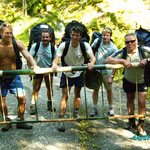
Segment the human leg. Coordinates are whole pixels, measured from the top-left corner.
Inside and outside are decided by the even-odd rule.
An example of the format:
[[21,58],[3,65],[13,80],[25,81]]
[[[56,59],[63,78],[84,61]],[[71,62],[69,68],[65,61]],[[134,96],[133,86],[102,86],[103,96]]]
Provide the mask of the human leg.
[[94,88],[92,95],[93,105],[93,109],[91,113],[90,114],[91,117],[94,117],[97,113],[98,115],[97,105],[99,92],[99,88],[95,89]]
[[103,75],[103,80],[102,80],[104,84],[104,86],[106,90],[107,94],[107,98],[109,106],[108,113],[109,116],[114,116],[114,111],[112,106],[113,104],[113,95],[112,86],[112,82],[111,84],[108,82],[110,77],[111,77],[111,74],[103,74],[102,77]]
[[[13,80],[9,86],[9,89],[11,94],[15,94],[15,95],[18,100],[17,114],[18,118],[17,120],[21,120],[20,121],[24,120],[24,114],[26,106],[26,96],[25,91],[24,89],[19,75],[16,75],[16,78]],[[32,127],[32,126],[25,124],[27,123],[21,122],[23,123],[17,123],[16,125],[17,129],[31,129]]]
[[[141,115],[145,115],[146,113],[146,106],[145,102],[146,100],[147,92],[138,92],[138,114]],[[136,134],[141,135],[146,135],[146,131],[144,129],[144,122],[145,118],[143,117],[141,118],[139,118],[138,129],[138,133]]]
[[[134,115],[135,107],[134,101],[135,97],[135,93],[129,93],[125,94],[127,95],[127,106],[128,114],[130,115]],[[129,118],[129,122],[127,124],[126,129],[130,130],[130,129],[134,128],[132,129],[136,129],[135,118]]]
[[43,75],[35,75],[34,79],[33,90],[31,100],[30,110],[30,114],[33,115],[35,114],[35,102],[36,102],[38,97],[38,93],[40,89],[42,83],[43,77]]
[[[20,96],[18,95],[17,97],[18,101],[17,114],[18,116],[17,121],[24,121],[24,114],[26,106],[26,96],[24,95]],[[17,129],[32,129],[32,126],[22,122],[23,123],[17,123],[16,126]]]
[[[0,98],[0,110],[2,115],[4,116],[5,115],[6,122],[7,121],[11,121],[9,117],[8,119],[8,112],[7,105],[5,101],[6,100],[6,96],[2,97],[2,101]],[[10,124],[6,124],[2,127],[1,131],[8,131],[11,127],[12,129],[12,125]]]
[[53,109],[54,109],[55,112],[57,110],[55,109],[56,108],[52,108],[52,104],[53,90],[53,74],[50,74],[50,78],[49,79],[49,74],[46,74],[44,77],[47,90],[47,95],[48,99],[47,104],[48,110],[53,111]]
[[[62,98],[60,104],[60,110],[59,117],[60,119],[64,118],[64,115],[66,111],[67,106],[68,92],[67,88],[62,88]],[[65,132],[65,127],[64,122],[59,122],[58,125],[58,131],[61,132]],[[69,86],[69,91],[70,93],[70,89],[71,89]]]
[[79,88],[75,86],[74,89],[74,95],[75,93],[74,100],[74,116],[72,117],[77,118],[79,117],[78,113],[80,105],[81,98],[80,95],[81,88]]

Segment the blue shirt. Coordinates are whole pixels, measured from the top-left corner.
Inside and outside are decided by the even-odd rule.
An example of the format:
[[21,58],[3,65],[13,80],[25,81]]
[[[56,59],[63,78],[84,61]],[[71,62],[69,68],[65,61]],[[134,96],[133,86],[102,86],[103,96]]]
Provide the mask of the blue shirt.
[[[50,44],[46,47],[43,46],[42,42],[40,42],[40,45],[36,55],[34,58],[37,63],[38,66],[42,68],[48,68],[52,66],[52,58],[51,47],[51,43],[48,43]],[[35,51],[36,43],[34,43],[31,48],[30,53],[33,57],[35,53]],[[56,47],[54,47],[54,59],[56,55]]]
[[[113,42],[110,41],[110,44],[108,45],[103,44],[103,40],[102,40],[100,45],[98,49],[98,52],[97,50],[95,54],[96,60],[96,65],[104,64],[105,59],[110,56],[118,50],[116,46],[115,46]],[[103,74],[108,74],[112,72],[112,69],[105,69],[101,71]],[[96,48],[96,45],[98,41],[98,37],[97,40],[96,38],[91,46],[92,48]]]

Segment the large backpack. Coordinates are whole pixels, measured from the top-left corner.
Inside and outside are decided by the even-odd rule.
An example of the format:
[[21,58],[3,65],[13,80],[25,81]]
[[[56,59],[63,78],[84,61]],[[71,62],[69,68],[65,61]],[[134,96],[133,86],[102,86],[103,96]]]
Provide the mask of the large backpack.
[[62,42],[66,41],[70,41],[71,37],[70,39],[70,31],[73,26],[80,26],[82,28],[83,32],[82,36],[80,40],[84,42],[89,42],[89,38],[90,39],[88,34],[87,32],[87,28],[86,28],[84,24],[83,26],[83,24],[78,22],[78,21],[73,20],[72,22],[68,23],[65,29],[65,33],[62,39]]
[[135,31],[135,33],[137,37],[138,41],[138,45],[141,46],[143,45],[146,46],[150,47],[150,29],[144,29],[141,27]]
[[[145,29],[141,27],[135,31],[136,37],[137,35],[138,43],[138,44],[141,50],[140,50],[142,55],[141,55],[143,58],[144,60],[145,56],[145,55],[142,49],[143,49],[143,45],[144,46],[150,47],[150,29]],[[145,67],[144,72],[144,80],[146,85],[149,86],[150,86],[150,62],[148,62]]]
[[43,30],[49,30],[52,34],[51,44],[52,42],[54,44],[55,43],[55,39],[54,30],[51,26],[46,23],[41,23],[39,24],[38,24],[31,29],[30,35],[30,39],[28,47],[28,51],[30,51],[30,49],[33,43],[37,43],[41,41],[41,34]]

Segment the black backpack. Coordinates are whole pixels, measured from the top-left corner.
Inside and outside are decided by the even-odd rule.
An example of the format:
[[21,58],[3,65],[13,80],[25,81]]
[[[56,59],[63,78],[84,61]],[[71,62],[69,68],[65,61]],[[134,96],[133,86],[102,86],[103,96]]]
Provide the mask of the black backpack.
[[65,29],[65,33],[62,39],[62,42],[69,41],[70,41],[71,37],[70,39],[70,31],[73,26],[80,26],[82,28],[83,32],[82,36],[80,40],[84,42],[89,42],[89,38],[90,39],[88,34],[87,31],[88,33],[86,26],[85,28],[85,24],[84,26],[83,24],[78,22],[78,21],[73,20],[72,22],[68,23]]
[[[69,66],[65,63],[64,58],[67,54],[69,47],[70,41],[66,41],[68,42],[65,42],[65,47],[63,53],[61,57],[61,62],[63,66]],[[89,60],[86,53],[84,42],[80,41],[80,45],[81,49],[84,59],[84,63],[86,64],[90,61]]]
[[[143,58],[144,60],[145,56],[145,55],[143,51],[142,50],[143,46],[145,46],[150,47],[150,29],[145,29],[141,27],[135,31],[136,37],[137,35],[138,43],[138,44],[141,50],[142,55],[141,55]],[[146,85],[149,86],[150,86],[150,62],[148,62],[145,67],[144,72],[144,80]]]
[[[53,43],[51,43],[51,50],[52,58],[52,62],[54,59],[54,54],[55,48]],[[40,42],[38,42],[37,44],[36,42],[35,53],[33,57],[35,57],[38,51],[40,44]]]
[[33,43],[37,43],[41,41],[41,34],[43,30],[49,30],[52,34],[52,38],[50,42],[54,44],[55,44],[55,39],[54,30],[51,26],[46,23],[42,23],[38,24],[31,29],[30,35],[30,39],[28,47],[28,51],[30,51],[30,49]]
[[16,69],[22,69],[22,58],[21,60],[22,56],[20,54],[16,41],[13,37],[12,40],[12,41],[15,53],[16,53]]

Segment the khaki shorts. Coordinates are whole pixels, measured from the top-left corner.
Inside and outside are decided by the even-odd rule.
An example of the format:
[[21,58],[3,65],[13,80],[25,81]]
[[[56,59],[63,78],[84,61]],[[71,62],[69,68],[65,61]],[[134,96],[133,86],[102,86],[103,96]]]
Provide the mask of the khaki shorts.
[[102,81],[106,90],[112,90],[112,84],[108,84],[107,82],[108,80],[111,76],[111,74],[102,74]]

